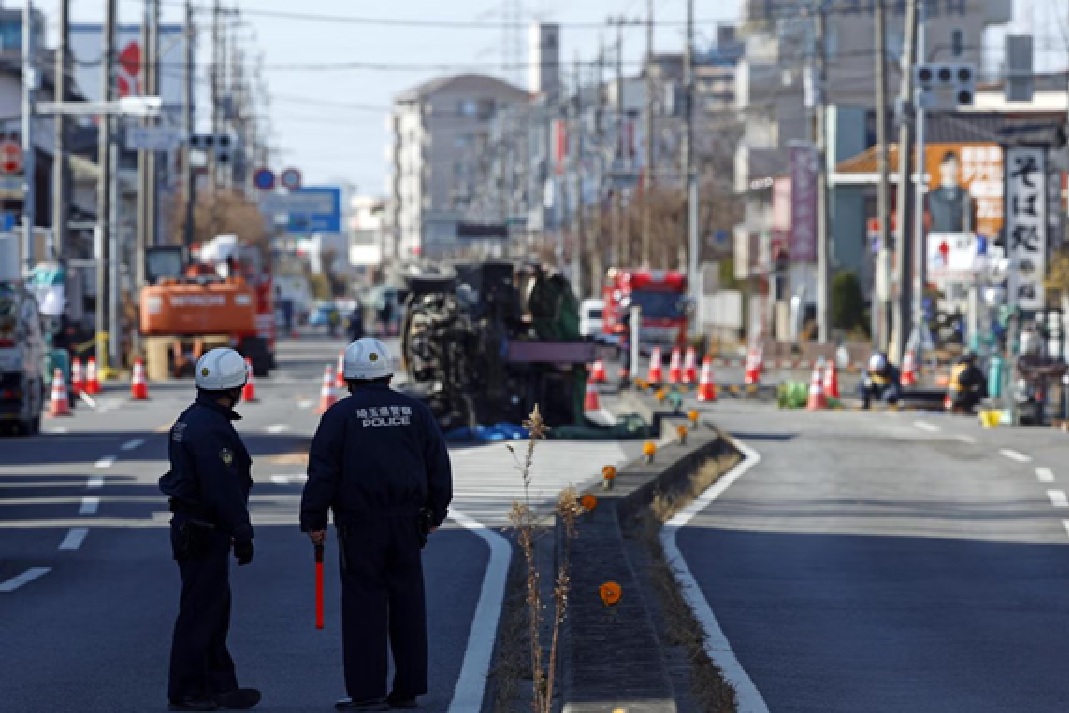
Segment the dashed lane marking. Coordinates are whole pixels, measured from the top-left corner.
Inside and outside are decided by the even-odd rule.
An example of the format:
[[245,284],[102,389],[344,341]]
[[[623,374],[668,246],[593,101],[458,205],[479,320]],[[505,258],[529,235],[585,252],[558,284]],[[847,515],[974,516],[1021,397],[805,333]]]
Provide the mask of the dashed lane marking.
[[301,409],[308,409],[312,407],[313,403],[311,400],[299,400],[297,406]]
[[131,451],[136,449],[143,445],[145,441],[144,439],[133,439],[126,442],[121,445],[121,450],[126,451]]
[[86,485],[87,488],[92,489],[98,489],[103,487],[105,480],[103,475],[93,475],[88,478]]
[[289,426],[285,424],[274,424],[266,428],[267,432],[273,434],[278,434],[283,432],[289,429]]
[[271,482],[278,485],[286,485],[302,483],[307,480],[307,475],[301,474],[275,474],[270,476]]
[[64,426],[53,426],[55,427],[42,428],[42,433],[46,435],[63,435],[69,433],[69,429]]
[[1053,507],[1060,508],[1064,508],[1069,507],[1069,499],[1064,491],[1060,490],[1048,490],[1047,493]]
[[60,551],[68,551],[79,550],[89,531],[89,528],[71,528],[59,547]]
[[1050,468],[1040,467],[1036,469],[1036,476],[1039,481],[1045,483],[1049,483],[1054,482],[1054,476],[1053,472]]
[[925,421],[918,420],[914,422],[915,427],[930,432],[937,432],[941,430],[938,426]]
[[974,445],[978,443],[977,439],[975,437],[968,435],[958,435],[954,438],[961,442]]
[[105,456],[97,461],[94,466],[99,469],[104,469],[109,468],[114,464],[116,460],[116,456]]
[[100,498],[95,496],[87,496],[82,499],[81,505],[79,511],[79,515],[94,515],[99,510]]
[[998,452],[1005,457],[1022,463],[1026,463],[1031,461],[1032,457],[1011,449],[1002,449]]
[[51,567],[34,567],[27,570],[18,576],[0,583],[0,592],[5,593],[13,592],[25,584],[43,576],[51,571]]

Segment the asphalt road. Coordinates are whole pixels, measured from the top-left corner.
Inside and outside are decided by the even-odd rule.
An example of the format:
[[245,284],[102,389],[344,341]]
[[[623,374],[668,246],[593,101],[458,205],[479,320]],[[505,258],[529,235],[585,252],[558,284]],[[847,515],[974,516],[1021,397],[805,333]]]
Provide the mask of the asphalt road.
[[[194,396],[191,382],[151,384],[149,402],[132,402],[125,387],[113,386],[97,399],[95,409],[80,403],[73,418],[47,419],[40,437],[0,439],[0,707],[3,712],[152,710],[165,708],[167,658],[180,581],[168,547],[166,504],[155,483],[166,468],[166,430]],[[341,669],[339,592],[332,540],[328,540],[327,629],[314,630],[312,549],[295,525],[308,441],[318,422],[317,410],[325,365],[336,365],[342,341],[307,336],[280,344],[280,370],[256,383],[258,401],[238,407],[244,418],[236,424],[254,458],[253,520],[256,527],[256,560],[248,567],[232,569],[235,603],[230,642],[242,684],[262,688],[265,697],[258,709],[278,711],[327,710],[344,691]],[[513,500],[525,494],[515,458],[501,442],[485,446],[460,446],[453,451],[456,496],[449,521],[431,539],[424,556],[431,639],[431,694],[421,700],[422,710],[474,713],[482,697],[511,548],[500,532]],[[546,443],[539,443],[529,500],[547,511],[561,487],[597,479],[603,464],[618,465],[637,456],[640,442]]]
[[1069,680],[1063,663],[1069,658],[1069,505],[1067,498],[1066,435],[1047,429],[980,429],[974,419],[937,414],[830,412],[779,412],[767,407],[727,401],[712,407],[713,419],[759,453],[761,459],[677,534],[678,545],[738,660],[771,711],[915,712],[1064,711],[1069,700]]

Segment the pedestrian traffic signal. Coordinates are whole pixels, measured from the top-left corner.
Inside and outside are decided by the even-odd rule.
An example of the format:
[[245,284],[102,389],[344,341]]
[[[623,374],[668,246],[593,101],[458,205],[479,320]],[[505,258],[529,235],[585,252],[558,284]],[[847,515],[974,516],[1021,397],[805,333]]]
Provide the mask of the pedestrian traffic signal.
[[946,64],[924,64],[916,66],[914,76],[917,86],[918,102],[922,108],[950,108],[973,105],[975,100],[975,66],[970,63],[950,63]]
[[201,150],[213,154],[216,162],[221,165],[229,165],[232,161],[234,139],[228,134],[193,134],[190,138],[189,144],[190,148]]

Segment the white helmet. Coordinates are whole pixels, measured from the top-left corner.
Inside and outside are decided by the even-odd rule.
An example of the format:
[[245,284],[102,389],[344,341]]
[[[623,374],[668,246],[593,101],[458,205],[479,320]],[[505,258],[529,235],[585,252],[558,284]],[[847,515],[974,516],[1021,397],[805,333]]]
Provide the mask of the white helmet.
[[347,380],[371,380],[393,375],[392,359],[389,351],[384,343],[374,338],[362,338],[349,344],[345,350],[343,360],[343,377]]
[[881,371],[887,367],[887,359],[881,352],[871,355],[868,364],[868,370],[874,372]]
[[229,348],[215,348],[202,355],[195,366],[195,383],[198,388],[211,391],[224,391],[244,386],[248,378],[248,372],[246,362],[237,351]]

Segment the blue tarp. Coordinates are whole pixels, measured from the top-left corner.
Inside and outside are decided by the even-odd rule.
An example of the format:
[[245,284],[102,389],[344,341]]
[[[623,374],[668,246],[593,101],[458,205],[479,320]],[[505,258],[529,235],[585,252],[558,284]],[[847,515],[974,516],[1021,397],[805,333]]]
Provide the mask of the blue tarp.
[[444,434],[447,441],[454,442],[494,442],[512,440],[521,440],[529,438],[529,432],[520,426],[507,423],[500,423],[492,426],[459,427],[449,431]]

